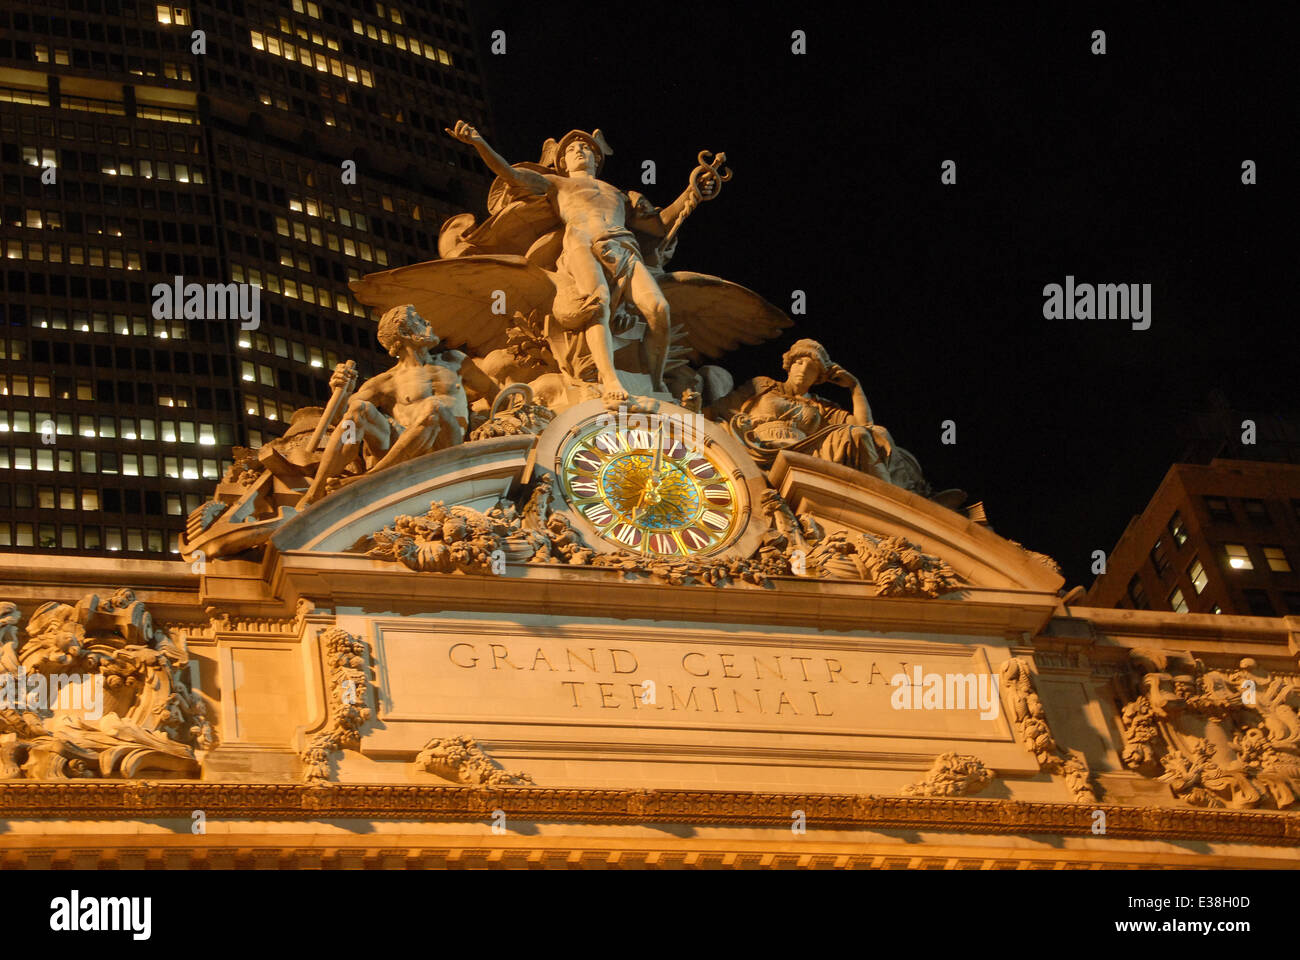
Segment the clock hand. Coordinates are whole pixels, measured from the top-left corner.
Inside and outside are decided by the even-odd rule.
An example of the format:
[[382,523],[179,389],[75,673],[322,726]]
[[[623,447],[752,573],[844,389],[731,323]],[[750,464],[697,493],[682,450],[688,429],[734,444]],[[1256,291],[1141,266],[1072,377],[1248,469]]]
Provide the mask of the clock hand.
[[656,433],[656,447],[652,470],[656,483],[660,477],[662,465],[663,455],[662,439],[663,425],[661,420]]

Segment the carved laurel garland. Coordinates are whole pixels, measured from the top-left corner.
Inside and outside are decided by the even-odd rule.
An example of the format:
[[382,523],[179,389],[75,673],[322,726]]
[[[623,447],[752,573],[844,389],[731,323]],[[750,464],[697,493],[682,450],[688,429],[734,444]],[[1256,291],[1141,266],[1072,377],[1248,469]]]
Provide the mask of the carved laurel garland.
[[596,553],[562,512],[551,510],[551,476],[541,477],[519,504],[504,500],[485,512],[435,501],[423,516],[403,515],[356,546],[369,558],[400,563],[412,571],[445,573],[491,571],[494,562],[556,563],[619,570],[623,576],[647,576],[661,583],[723,586],[741,582],[762,586],[774,577],[803,576],[815,578],[869,580],[885,596],[935,598],[960,588],[960,580],[950,565],[902,537],[852,536],[842,531],[826,536],[809,515],[795,518],[775,491],[767,491],[760,506],[771,525],[760,546],[750,557],[660,558],[625,552]]
[[1081,755],[1061,748],[1056,742],[1049,727],[1043,706],[1035,690],[1029,663],[1025,658],[1013,657],[1006,661],[1001,668],[1002,684],[1012,703],[1013,722],[1020,740],[1035,757],[1041,769],[1062,776],[1076,801],[1084,803],[1096,801],[1097,796],[1089,768]]
[[993,773],[975,756],[947,752],[938,756],[923,779],[904,788],[903,795],[928,797],[943,796],[964,796],[977,793],[985,788],[993,779]]
[[301,755],[304,766],[304,780],[310,784],[326,783],[330,777],[330,756],[348,747],[355,747],[360,741],[360,729],[372,714],[366,703],[368,699],[370,658],[368,644],[340,628],[332,628],[321,635],[320,642],[327,670],[328,718],[326,729],[315,735]]
[[452,782],[475,786],[490,787],[530,784],[534,782],[530,775],[507,771],[485,753],[474,739],[463,736],[430,739],[415,760],[416,767],[442,777]]

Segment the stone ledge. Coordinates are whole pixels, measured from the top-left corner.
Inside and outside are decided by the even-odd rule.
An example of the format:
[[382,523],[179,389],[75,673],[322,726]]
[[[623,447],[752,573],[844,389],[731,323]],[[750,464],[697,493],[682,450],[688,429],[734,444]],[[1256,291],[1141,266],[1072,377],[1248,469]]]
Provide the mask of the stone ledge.
[[103,783],[0,783],[0,815],[9,820],[139,820],[188,817],[199,809],[210,819],[297,821],[347,819],[469,822],[487,820],[497,808],[509,810],[512,821],[605,824],[689,824],[790,827],[792,811],[804,810],[809,832],[819,828],[916,829],[982,834],[1079,836],[1092,838],[1093,810],[1105,811],[1107,838],[1249,843],[1276,846],[1300,846],[1300,815],[1269,812],[944,798],[876,797],[870,795],[725,792],[721,791],[582,789],[515,787],[484,789],[454,786],[250,784],[132,781]]

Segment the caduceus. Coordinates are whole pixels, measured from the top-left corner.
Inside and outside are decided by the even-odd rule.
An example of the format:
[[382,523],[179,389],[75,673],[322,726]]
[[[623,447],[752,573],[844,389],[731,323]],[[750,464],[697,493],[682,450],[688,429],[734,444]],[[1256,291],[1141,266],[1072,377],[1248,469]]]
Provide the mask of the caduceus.
[[[714,156],[710,151],[702,150],[697,157],[698,165],[689,176],[689,185],[693,192],[693,197],[677,216],[669,230],[659,245],[659,251],[669,250],[677,232],[687,217],[701,202],[714,199],[719,196],[724,182],[730,180],[733,174],[729,168],[723,166],[726,160],[726,152],[721,152]],[[706,192],[702,190],[700,184],[707,177],[712,182],[712,189]]]

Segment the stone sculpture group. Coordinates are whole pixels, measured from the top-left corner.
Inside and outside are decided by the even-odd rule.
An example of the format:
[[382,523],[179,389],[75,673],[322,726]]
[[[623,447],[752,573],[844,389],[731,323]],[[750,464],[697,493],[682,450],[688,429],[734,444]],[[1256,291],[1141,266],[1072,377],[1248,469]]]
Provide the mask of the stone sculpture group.
[[[703,203],[716,198],[732,175],[723,155],[703,151],[684,191],[663,209],[635,191],[623,191],[597,177],[612,150],[601,131],[574,130],[544,144],[539,162],[508,163],[466,122],[446,132],[475,148],[497,178],[488,194],[488,218],[480,225],[470,213],[451,217],[440,230],[438,260],[375,273],[351,284],[360,300],[381,311],[377,338],[394,359],[394,366],[360,384],[352,361],[341,365],[331,375],[329,404],[296,411],[285,434],[253,450],[239,446],[213,497],[190,516],[180,548],[187,557],[205,562],[257,552],[285,520],[354,481],[426,454],[492,437],[540,433],[555,417],[577,404],[599,397],[609,410],[652,412],[665,403],[694,411],[729,430],[761,469],[770,469],[781,450],[823,458],[929,498],[933,494],[916,461],[875,419],[860,382],[813,339],[798,340],[784,356],[785,380],[758,377],[739,385],[715,360],[734,350],[775,337],[792,324],[786,315],[753,291],[715,276],[667,270],[685,220]],[[812,392],[823,383],[848,391],[848,406],[840,406]],[[934,498],[949,507],[960,501],[960,491],[946,491]]]

